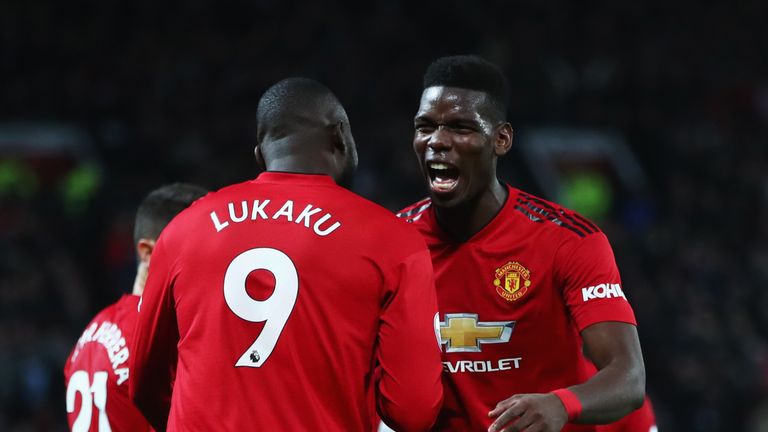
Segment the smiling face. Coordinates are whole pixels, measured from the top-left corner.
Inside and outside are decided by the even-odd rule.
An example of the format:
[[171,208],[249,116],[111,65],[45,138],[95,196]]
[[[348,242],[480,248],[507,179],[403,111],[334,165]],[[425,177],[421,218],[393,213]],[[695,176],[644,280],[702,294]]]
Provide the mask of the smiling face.
[[451,207],[465,203],[490,190],[496,181],[496,162],[498,157],[506,153],[511,145],[511,126],[502,120],[494,121],[488,97],[484,92],[452,87],[433,86],[424,90],[418,112],[414,120],[415,133],[413,145],[433,201],[439,207]]

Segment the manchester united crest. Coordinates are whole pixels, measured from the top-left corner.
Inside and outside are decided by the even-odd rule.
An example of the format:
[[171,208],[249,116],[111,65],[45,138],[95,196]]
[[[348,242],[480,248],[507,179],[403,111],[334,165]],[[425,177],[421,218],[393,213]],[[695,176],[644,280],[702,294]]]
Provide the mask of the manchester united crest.
[[495,278],[493,282],[497,293],[506,300],[511,302],[516,301],[523,297],[527,292],[531,284],[530,275],[530,271],[520,263],[511,261],[495,270]]

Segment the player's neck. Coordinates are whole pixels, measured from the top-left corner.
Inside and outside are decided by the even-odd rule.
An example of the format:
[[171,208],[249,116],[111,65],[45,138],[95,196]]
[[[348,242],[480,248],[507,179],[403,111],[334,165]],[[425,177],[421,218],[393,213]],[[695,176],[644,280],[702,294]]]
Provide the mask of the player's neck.
[[463,204],[451,207],[435,207],[436,216],[440,227],[456,241],[466,241],[479,232],[495,218],[502,208],[509,194],[507,188],[498,181],[494,181],[493,185],[475,198]]
[[332,175],[335,171],[333,164],[332,158],[328,158],[316,156],[311,158],[299,157],[289,157],[277,159],[270,161],[267,166],[267,171],[274,171],[294,173],[305,174],[317,174]]
[[132,291],[132,294],[135,295],[141,296],[143,293],[147,278],[149,269],[148,263],[141,261],[137,267],[136,277],[135,278]]

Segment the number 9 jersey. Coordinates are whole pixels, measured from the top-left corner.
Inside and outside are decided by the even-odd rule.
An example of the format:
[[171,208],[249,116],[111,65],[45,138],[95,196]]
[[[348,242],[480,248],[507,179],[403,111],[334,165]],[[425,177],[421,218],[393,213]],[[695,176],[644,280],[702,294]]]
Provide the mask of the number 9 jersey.
[[197,201],[169,224],[158,239],[139,314],[132,356],[131,396],[154,427],[189,430],[370,430],[375,415],[369,400],[375,395],[377,410],[387,423],[403,431],[428,429],[436,417],[442,397],[439,339],[435,327],[437,310],[430,257],[424,241],[414,229],[401,223],[388,211],[336,185],[329,176],[264,172],[255,180],[227,187]]
[[69,427],[74,431],[114,432],[151,431],[151,427],[128,397],[129,365],[130,356],[129,343],[132,338],[137,314],[138,296],[126,294],[115,303],[100,311],[85,329],[64,365],[64,374],[66,386],[66,407]]

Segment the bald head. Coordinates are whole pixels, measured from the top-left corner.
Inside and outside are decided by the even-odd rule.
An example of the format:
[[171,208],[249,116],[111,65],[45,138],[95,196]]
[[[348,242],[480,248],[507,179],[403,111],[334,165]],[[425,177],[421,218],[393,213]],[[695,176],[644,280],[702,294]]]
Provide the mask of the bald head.
[[330,175],[338,181],[352,172],[357,164],[357,155],[346,112],[337,97],[323,84],[308,78],[293,77],[282,80],[270,87],[263,95],[258,104],[257,117],[258,123],[256,156],[266,170],[278,170],[305,173],[322,173]]
[[348,122],[345,111],[336,97],[329,89],[319,82],[305,78],[294,77],[285,79],[275,84],[266,91],[259,101],[257,114],[258,124],[258,139],[260,143],[266,140],[277,140],[292,135],[299,134],[334,125],[339,122]]

